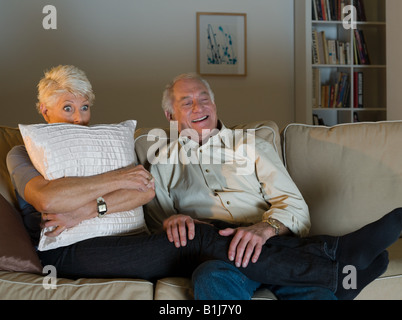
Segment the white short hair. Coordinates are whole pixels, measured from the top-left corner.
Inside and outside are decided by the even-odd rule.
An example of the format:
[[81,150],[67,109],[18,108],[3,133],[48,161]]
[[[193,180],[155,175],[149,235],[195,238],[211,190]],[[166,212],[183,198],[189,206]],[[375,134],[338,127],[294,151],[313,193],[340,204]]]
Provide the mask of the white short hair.
[[44,104],[48,107],[53,107],[59,96],[66,93],[70,93],[76,96],[82,96],[88,99],[90,107],[94,102],[95,96],[92,90],[92,86],[84,72],[76,67],[71,65],[60,65],[45,72],[44,76],[40,81],[38,85],[38,102],[36,105],[38,111],[40,114],[40,105]]
[[214,94],[208,82],[196,73],[185,73],[177,76],[167,85],[163,93],[162,102],[162,108],[164,111],[168,111],[169,113],[173,114],[173,90],[174,86],[179,80],[188,79],[198,80],[202,82],[206,87],[213,103],[214,103]]

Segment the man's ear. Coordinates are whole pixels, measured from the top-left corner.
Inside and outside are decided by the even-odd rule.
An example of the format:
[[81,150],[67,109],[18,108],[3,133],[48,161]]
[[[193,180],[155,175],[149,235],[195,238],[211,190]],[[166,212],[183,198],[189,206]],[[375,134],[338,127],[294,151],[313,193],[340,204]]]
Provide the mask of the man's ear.
[[173,120],[173,116],[172,113],[171,113],[168,111],[163,112],[165,113],[165,117],[166,117],[168,121],[172,121]]
[[48,109],[46,108],[45,104],[41,103],[43,104],[40,104],[40,111],[42,115],[46,122],[48,122],[49,118],[47,114],[48,113]]

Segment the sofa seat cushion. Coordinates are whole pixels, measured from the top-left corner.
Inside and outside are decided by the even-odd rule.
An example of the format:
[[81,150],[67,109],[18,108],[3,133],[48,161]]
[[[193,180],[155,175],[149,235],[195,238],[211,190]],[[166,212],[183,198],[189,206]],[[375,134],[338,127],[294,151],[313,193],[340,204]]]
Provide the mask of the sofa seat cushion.
[[[386,278],[401,277],[402,279],[402,238],[401,238],[389,248],[388,247],[389,257],[389,263],[387,271],[379,278]],[[402,293],[402,286],[401,288],[401,295]]]
[[[192,286],[191,279],[186,278],[174,277],[171,277],[158,280],[155,287],[155,300],[193,300],[194,296]],[[252,299],[253,300],[276,300],[276,298],[272,292],[265,288],[263,288],[256,291]]]
[[60,278],[57,279],[56,289],[46,288],[43,286],[52,284],[50,279],[42,276],[26,273],[6,272],[0,271],[0,295],[3,300],[63,300],[67,299],[72,300],[153,300],[153,283],[144,280],[124,279],[84,279],[72,280]]
[[402,206],[401,198],[402,192],[402,121],[395,122],[361,123],[342,125],[331,127],[311,126],[295,124],[290,125],[283,131],[284,151],[285,164],[289,172],[305,199],[309,207],[312,225],[311,234],[320,234],[341,235],[355,230],[378,219],[394,209]]

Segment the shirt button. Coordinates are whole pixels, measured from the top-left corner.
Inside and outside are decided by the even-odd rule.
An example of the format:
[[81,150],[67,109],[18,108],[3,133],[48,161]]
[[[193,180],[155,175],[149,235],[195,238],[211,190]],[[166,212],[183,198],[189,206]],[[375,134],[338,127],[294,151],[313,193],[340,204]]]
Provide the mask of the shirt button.
[[228,204],[226,205],[230,205],[230,201],[225,202]]
[[211,171],[208,169],[205,170],[207,174],[208,173]]

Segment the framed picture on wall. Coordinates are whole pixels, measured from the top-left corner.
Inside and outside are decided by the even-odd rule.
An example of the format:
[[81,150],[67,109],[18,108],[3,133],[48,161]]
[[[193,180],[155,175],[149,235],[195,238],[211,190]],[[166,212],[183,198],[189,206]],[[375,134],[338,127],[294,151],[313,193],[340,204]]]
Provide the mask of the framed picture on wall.
[[247,17],[245,13],[217,13],[197,12],[197,72],[201,75],[207,76],[211,75],[218,76],[247,76],[247,25],[246,27]]

